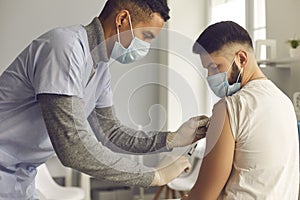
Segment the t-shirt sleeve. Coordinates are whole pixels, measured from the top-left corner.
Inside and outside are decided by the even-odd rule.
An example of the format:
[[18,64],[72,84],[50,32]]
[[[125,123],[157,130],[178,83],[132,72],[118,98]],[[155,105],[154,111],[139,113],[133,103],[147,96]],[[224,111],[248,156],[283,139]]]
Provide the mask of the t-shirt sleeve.
[[226,105],[229,118],[230,125],[235,142],[237,139],[237,133],[238,127],[237,129],[238,119],[236,113],[238,109],[236,105],[237,102],[236,102],[234,98],[230,97],[227,97],[226,100]]
[[241,96],[235,95],[227,97],[226,98],[226,105],[229,117],[229,120],[232,131],[233,136],[236,142],[239,141],[246,139],[250,121],[249,119],[250,115],[246,100]]
[[84,68],[84,53],[80,39],[74,34],[69,33],[64,30],[59,30],[50,32],[32,43],[35,50],[33,54],[35,62],[32,72],[32,82],[36,95],[41,93],[56,94],[83,97],[82,77]]

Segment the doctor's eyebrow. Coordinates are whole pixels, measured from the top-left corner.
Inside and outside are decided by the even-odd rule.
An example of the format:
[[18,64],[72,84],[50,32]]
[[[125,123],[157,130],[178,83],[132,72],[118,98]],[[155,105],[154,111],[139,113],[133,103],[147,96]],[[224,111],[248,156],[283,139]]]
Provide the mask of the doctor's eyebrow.
[[154,39],[155,37],[153,33],[149,31],[144,31],[143,34],[144,38],[147,39]]
[[218,66],[214,63],[212,62],[210,63],[206,66],[205,67],[206,69],[207,67],[207,69],[212,67],[215,68]]

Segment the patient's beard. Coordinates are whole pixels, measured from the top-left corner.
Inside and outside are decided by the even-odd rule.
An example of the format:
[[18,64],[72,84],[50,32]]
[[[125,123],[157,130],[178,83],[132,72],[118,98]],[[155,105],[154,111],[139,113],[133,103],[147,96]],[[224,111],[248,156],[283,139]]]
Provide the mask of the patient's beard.
[[230,74],[230,79],[229,77],[228,83],[231,85],[237,82],[240,83],[242,78],[242,73],[240,76],[238,81],[237,79],[239,75],[241,70],[240,71],[238,67],[235,62],[235,60],[232,65],[232,70]]

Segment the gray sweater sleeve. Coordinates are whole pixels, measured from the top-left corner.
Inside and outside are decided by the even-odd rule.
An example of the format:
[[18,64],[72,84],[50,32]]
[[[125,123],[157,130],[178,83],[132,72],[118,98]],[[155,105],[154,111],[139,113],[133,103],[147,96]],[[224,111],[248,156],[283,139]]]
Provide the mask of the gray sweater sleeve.
[[38,97],[38,101],[41,107],[44,119],[48,132],[50,138],[56,153],[61,161],[64,165],[85,173],[97,178],[101,178],[126,185],[137,185],[147,187],[152,183],[154,176],[153,169],[141,165],[109,150],[99,142],[93,133],[86,118],[83,101],[80,98],[67,96],[57,95],[40,94]]
[[100,141],[106,146],[113,150],[113,151],[125,153],[148,153],[150,152],[155,153],[165,151],[167,151],[166,144],[167,132],[151,131],[150,132],[138,131],[125,126],[120,123],[115,114],[113,107],[107,107],[105,108],[97,108],[92,112],[88,118],[92,128],[98,139]]

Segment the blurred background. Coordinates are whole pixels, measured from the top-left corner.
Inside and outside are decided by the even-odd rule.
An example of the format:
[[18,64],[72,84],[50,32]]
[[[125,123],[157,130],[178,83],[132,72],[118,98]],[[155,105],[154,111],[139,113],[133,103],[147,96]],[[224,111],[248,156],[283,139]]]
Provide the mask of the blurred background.
[[[300,27],[298,21],[300,17],[300,0],[294,0],[190,0],[169,0],[171,18],[160,35],[155,41],[149,54],[144,60],[128,65],[121,65],[115,62],[111,62],[110,69],[112,77],[112,87],[114,95],[114,103],[118,117],[122,123],[136,129],[149,130],[175,130],[190,117],[202,114],[210,115],[212,106],[218,99],[210,92],[205,81],[206,72],[202,68],[198,56],[192,54],[192,45],[199,35],[208,25],[219,21],[230,20],[237,22],[249,31],[252,37],[257,53],[258,62],[266,74],[283,92],[287,94],[296,105],[300,89],[300,75],[299,56],[291,55],[288,40],[300,38]],[[87,1],[79,0],[28,0],[24,1],[10,0],[0,0],[0,73],[4,71],[17,55],[34,39],[52,28],[80,24],[86,25],[96,16],[98,16],[106,0],[91,0]],[[86,199],[107,199],[111,200],[120,199],[153,199],[158,188],[145,188],[127,187],[91,178],[63,167],[55,157],[47,163],[51,175],[57,183],[61,185],[78,186],[84,188],[87,193]],[[155,164],[161,155],[152,155],[143,157],[133,156],[128,157],[150,166]],[[299,112],[298,107],[296,106],[294,111]]]

